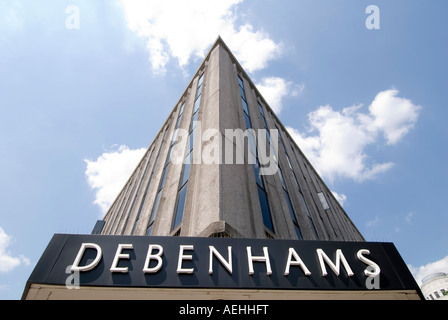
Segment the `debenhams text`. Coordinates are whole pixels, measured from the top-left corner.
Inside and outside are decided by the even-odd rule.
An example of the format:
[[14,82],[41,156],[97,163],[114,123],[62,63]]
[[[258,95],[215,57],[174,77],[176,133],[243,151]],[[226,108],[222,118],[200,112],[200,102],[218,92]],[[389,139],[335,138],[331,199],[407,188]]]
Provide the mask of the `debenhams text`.
[[[82,243],[74,261],[71,267],[71,272],[86,272],[92,270],[100,263],[103,253],[100,245],[93,243]],[[343,253],[341,249],[337,249],[334,254],[335,262],[322,249],[318,248],[315,251],[319,265],[319,269],[322,276],[328,276],[327,266],[338,276],[340,275],[341,263],[344,268],[347,276],[350,277],[354,276],[352,269]],[[164,253],[164,247],[158,244],[149,244],[143,265],[141,269],[144,274],[154,274],[160,271],[164,266],[163,258]],[[208,245],[208,274],[212,275],[214,271],[214,261],[218,261],[231,276],[235,267],[232,259],[232,246],[228,246],[226,252],[219,252],[214,246]],[[192,262],[193,258],[192,253],[195,249],[193,245],[179,245],[177,257],[177,266],[176,270],[177,274],[192,274],[196,271]],[[304,275],[310,277],[311,273],[306,263],[301,258],[295,248],[289,247],[285,253],[284,264],[281,268],[285,277],[289,275],[292,267],[299,268]],[[269,251],[269,247],[262,247],[263,255],[254,255],[251,246],[246,246],[247,268],[247,272],[250,277],[254,274],[254,263],[264,263],[267,277],[272,274],[272,269]],[[129,251],[134,249],[132,244],[118,244],[112,263],[109,269],[110,273],[129,273],[128,267],[119,266],[120,261],[130,259]],[[380,274],[381,270],[378,264],[366,257],[371,254],[368,249],[361,249],[356,252],[357,260],[365,265],[364,274],[367,277],[374,277]],[[80,265],[87,249],[92,249],[96,251],[94,259],[86,265]],[[188,268],[184,265],[186,261],[191,261]],[[128,253],[124,252],[126,249]]]

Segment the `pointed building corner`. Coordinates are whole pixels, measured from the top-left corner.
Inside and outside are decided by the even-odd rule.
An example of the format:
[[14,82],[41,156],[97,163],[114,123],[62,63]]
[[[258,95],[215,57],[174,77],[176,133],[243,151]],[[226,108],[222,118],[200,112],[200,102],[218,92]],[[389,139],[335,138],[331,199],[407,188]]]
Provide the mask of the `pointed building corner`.
[[[97,222],[91,235],[54,235],[27,282],[22,299],[152,299],[251,300],[346,299],[423,299],[419,288],[393,244],[367,242],[306,158],[223,40],[219,35],[136,168],[102,220]],[[255,305],[235,305],[241,312],[254,311]],[[169,312],[182,313],[169,307]]]

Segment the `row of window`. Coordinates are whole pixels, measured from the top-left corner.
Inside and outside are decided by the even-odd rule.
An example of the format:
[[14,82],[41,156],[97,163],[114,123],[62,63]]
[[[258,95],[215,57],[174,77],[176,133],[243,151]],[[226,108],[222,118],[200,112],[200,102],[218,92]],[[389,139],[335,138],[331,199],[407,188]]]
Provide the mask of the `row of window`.
[[[434,291],[434,296],[431,294],[429,294],[426,298],[426,300],[434,300],[439,299],[443,297],[448,296],[448,291],[444,289],[442,289],[441,288],[440,293],[438,291]],[[435,295],[435,299],[434,297]]]
[[[271,154],[277,163],[278,167],[278,173],[282,186],[283,191],[298,240],[303,239],[303,238],[300,226],[298,222],[298,218],[296,214],[291,200],[290,193],[284,179],[284,174],[278,162],[277,156],[273,147],[269,130],[262,105],[258,102],[258,107],[265,130],[270,149]],[[252,152],[256,159],[254,166],[255,175],[260,203],[262,211],[264,225],[274,233],[274,228],[270,211],[267,195],[263,178],[260,174],[260,164],[258,160],[258,155],[256,150],[255,143],[250,140],[255,138],[249,134],[249,150]],[[289,167],[291,175],[296,184],[297,190],[312,229],[316,239],[319,239],[316,227],[313,221],[309,208],[307,204],[301,187],[295,172],[292,166],[291,161],[286,148],[280,131],[276,125],[275,125],[278,132],[279,139],[282,145]],[[252,124],[242,78],[238,76],[239,87],[241,95],[243,113],[247,129],[252,129]],[[319,199],[321,202],[324,210],[330,209],[324,196],[323,193],[319,193]],[[251,134],[251,130],[247,131]]]
[[[109,227],[108,234],[117,234],[119,226],[123,235],[127,228],[130,216],[135,206],[144,182],[144,177],[146,177],[148,169],[149,169],[154,152],[154,147],[150,152],[146,153],[150,155],[146,159],[146,164],[141,175],[142,167],[139,166],[138,173],[134,174],[133,178],[127,185],[126,189],[120,202],[116,204],[115,212],[122,212],[119,216],[116,214]],[[167,129],[165,129],[160,148],[159,149],[150,175],[145,187],[132,230],[132,234],[134,234],[141,216],[146,199],[147,194],[151,183],[161,150],[167,134]],[[123,225],[120,227],[120,222],[125,213],[127,213]],[[129,205],[131,197],[133,202]],[[139,182],[135,183],[138,178]]]
[[[171,155],[175,142],[175,141],[174,137],[171,141],[170,146],[161,177],[157,191],[157,193],[153,207],[151,213],[149,222],[147,227],[146,234],[149,235],[151,234],[155,219],[157,215],[160,203],[162,193],[166,180],[167,173],[170,166],[171,160]],[[179,122],[182,115],[182,114],[177,118]]]
[[[278,172],[277,170],[282,186],[282,187],[291,217],[292,218],[296,234],[299,240],[302,240],[303,238],[297,219],[296,214],[292,205],[288,190],[283,175],[281,167],[279,166],[278,159],[272,144],[270,133],[266,120],[264,113],[263,108],[259,102],[258,107],[260,112],[261,118],[264,125],[267,138],[269,142],[270,150],[271,154],[277,162]],[[279,133],[280,140],[281,137]]]
[[[158,163],[159,158],[165,142],[168,129],[168,126],[165,130],[162,140],[162,141],[157,154],[150,177],[147,183],[141,204],[139,209],[138,216],[142,215],[141,214],[145,203],[149,188],[151,184],[152,178],[153,176]],[[150,222],[148,225],[147,229],[151,229],[154,221],[155,215],[155,211],[153,210],[151,215]],[[153,208],[158,206],[158,204],[160,200],[160,194],[159,192],[154,203]],[[135,229],[137,225],[135,222]]]
[[[143,182],[143,179],[146,175],[148,169],[151,162],[152,154],[153,156],[154,149],[152,149],[152,150],[149,157],[144,171],[142,175],[134,198],[133,201],[131,208],[129,212],[132,212],[132,210],[135,204],[137,197],[137,196],[140,192],[141,186]],[[134,234],[138,224],[138,222],[141,216],[142,210],[142,205],[141,205],[138,212],[136,219],[133,226],[132,233],[133,234]],[[145,191],[145,195],[144,199],[146,198],[147,188],[148,190],[149,182],[148,184]],[[123,228],[123,233],[125,229],[126,228]],[[152,177],[152,173],[151,176],[150,181]]]
[[199,108],[201,100],[202,91],[203,83],[203,73],[198,80],[198,85],[196,93],[194,106],[193,113],[191,119],[189,131],[189,137],[187,140],[187,145],[185,159],[184,159],[181,177],[179,184],[176,203],[175,213],[171,231],[178,227],[182,220],[185,206],[185,202],[187,193],[188,183],[192,159],[194,143],[195,130],[199,112]]
[[[268,228],[271,232],[275,233],[274,226],[272,220],[271,212],[270,212],[268,199],[263,177],[260,173],[260,165],[258,157],[258,153],[254,143],[249,143],[250,147],[250,151],[255,158],[254,170],[260,204],[261,209],[262,213],[263,222],[266,228]],[[239,76],[238,78],[240,91],[243,111],[244,116],[247,129],[253,129],[246,99],[243,80]],[[252,130],[248,130],[249,134],[248,136],[249,140],[255,141],[255,137],[253,137],[254,131]]]
[[[280,131],[276,124],[276,129],[278,130],[279,134],[279,139],[284,150],[284,153],[286,157],[290,171],[291,171],[291,176],[293,177],[293,181],[295,181],[299,197],[301,201],[306,213],[310,224],[316,238],[317,239],[319,239],[319,237],[309,209],[307,204],[301,187],[296,174],[292,166],[291,161],[282,137]],[[296,232],[300,232],[300,231],[296,217],[293,217],[293,222],[296,229]]]

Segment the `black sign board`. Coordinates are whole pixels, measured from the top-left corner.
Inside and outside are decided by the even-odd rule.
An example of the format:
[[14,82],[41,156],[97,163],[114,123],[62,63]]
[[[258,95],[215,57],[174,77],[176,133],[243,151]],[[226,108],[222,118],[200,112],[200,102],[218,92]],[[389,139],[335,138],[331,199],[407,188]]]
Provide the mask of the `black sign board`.
[[395,247],[392,243],[314,241],[247,239],[170,237],[77,235],[55,234],[30,277],[28,283],[60,285],[97,286],[108,287],[214,288],[257,289],[330,290],[415,290],[419,291],[418,286]]

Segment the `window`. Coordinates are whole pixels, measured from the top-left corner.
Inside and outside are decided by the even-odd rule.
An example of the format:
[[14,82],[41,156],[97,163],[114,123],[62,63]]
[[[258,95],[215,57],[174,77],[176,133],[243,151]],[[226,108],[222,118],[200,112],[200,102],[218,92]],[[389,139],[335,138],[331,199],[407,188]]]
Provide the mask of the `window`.
[[170,162],[172,150],[175,143],[173,142],[170,147],[165,164],[165,166],[163,170],[157,191],[158,191],[151,213],[147,235],[149,235],[152,230],[152,226],[154,222],[157,215],[160,203],[160,201],[162,193],[166,180],[168,170],[170,166]]
[[[146,196],[148,192],[152,179],[155,170],[158,162],[159,156],[164,144],[166,137],[168,129],[168,126],[165,130],[155,161],[150,176],[146,185],[144,193],[139,208],[138,212],[137,217],[132,230],[133,235],[135,231],[139,220],[146,200]],[[153,150],[148,161],[147,167],[145,170],[145,174],[150,162],[153,154]],[[141,181],[140,183],[144,182],[143,181],[143,177]],[[123,230],[124,232],[124,227]]]
[[[248,136],[249,149],[254,158],[254,166],[253,164],[255,178],[257,185],[258,192],[263,222],[266,228],[273,232],[274,232],[274,228],[270,210],[267,195],[263,178],[260,173],[260,165],[258,159],[258,154],[254,138],[251,131]],[[238,76],[239,89],[240,89],[243,113],[247,129],[253,129],[251,121],[250,116],[248,105],[246,99],[243,80]]]
[[249,115],[248,115],[245,113],[244,112],[245,121],[247,129],[251,129],[252,127],[251,121]]
[[279,166],[278,170],[278,174],[281,181],[282,186],[285,191],[287,189],[283,176],[282,172]]
[[187,154],[192,152],[194,145],[194,136],[195,132],[193,127],[193,130],[190,132],[187,142],[188,143],[186,153],[187,151]]
[[265,127],[266,128],[268,127],[266,121],[262,107],[260,103],[258,105],[260,112],[262,116],[262,120]]
[[[145,177],[151,161],[154,149],[152,149],[149,156],[143,173],[141,177],[136,191],[131,206],[129,210],[129,213],[131,213],[133,209],[138,195],[139,195],[142,184]],[[136,228],[141,214],[141,210],[139,210],[138,214],[134,223],[133,228],[130,234],[134,234]],[[123,233],[126,228],[127,223],[127,219],[126,221],[123,229]]]
[[254,165],[255,177],[257,184],[263,188],[264,188],[264,184],[262,178],[262,176],[260,174],[260,167],[258,161],[256,161],[256,163]]
[[201,101],[200,96],[196,99],[194,106],[193,113],[195,113],[199,110],[200,102]]
[[193,128],[192,126],[193,130],[196,126],[196,123],[198,119],[198,113],[197,111],[193,114],[192,120]]
[[263,222],[266,227],[273,232],[275,232],[274,229],[270,212],[266,191],[263,189],[258,185],[257,184],[258,193],[262,212]]
[[177,129],[180,125],[180,124],[182,117],[185,104],[185,101],[181,106],[175,128]]
[[[287,152],[286,147],[282,138],[281,133],[276,124],[276,128],[278,131],[279,139],[283,147],[286,158],[293,178],[296,184],[297,190],[299,194],[299,198],[301,199],[303,205],[312,229],[317,239],[319,239],[318,235],[307,204],[303,195],[301,188]],[[300,228],[295,215],[291,214],[296,232],[300,240],[301,238]],[[279,174],[285,193],[287,191],[284,179],[279,167]],[[260,111],[262,112],[262,108],[259,104]],[[290,211],[293,210],[291,205],[290,207]],[[288,199],[290,194],[287,194]]]
[[160,203],[161,193],[162,195],[162,190],[160,190],[157,194],[153,207],[153,208],[149,224],[152,225],[155,219],[158,208]]
[[164,169],[163,174],[162,172],[161,180],[159,188],[159,191],[163,189],[165,182],[169,166],[169,162]]
[[175,212],[175,217],[173,223],[172,230],[174,230],[180,223],[182,221],[184,208],[185,207],[185,203],[187,191],[188,182],[187,181],[181,188],[178,193],[178,197]]
[[179,226],[182,221],[185,207],[185,203],[186,199],[189,176],[191,168],[191,164],[193,152],[194,144],[194,139],[196,124],[199,114],[199,107],[200,107],[202,91],[204,74],[202,74],[198,81],[198,85],[196,93],[196,98],[193,109],[193,113],[191,118],[190,127],[190,132],[189,137],[187,141],[187,146],[182,170],[179,184],[178,188],[176,204],[173,221],[171,228],[172,231]]
[[304,207],[309,220],[311,226],[316,237],[316,239],[319,239],[317,231],[314,223],[310,213],[309,209],[305,200],[304,196],[301,191],[299,191],[299,195],[302,201],[302,203]]
[[320,201],[324,210],[326,210],[330,209],[330,208],[326,199],[323,193],[324,192],[319,192],[318,195]]
[[242,102],[243,110],[248,116],[249,114],[249,112],[247,103],[244,99],[243,97]]
[[244,93],[244,87],[243,81],[240,76],[238,76],[238,80],[240,88],[242,88],[243,90]]
[[188,180],[190,171],[191,163],[191,152],[189,156],[190,158],[188,161],[187,159],[185,164],[184,162],[184,164],[180,181],[180,186],[183,186]]

